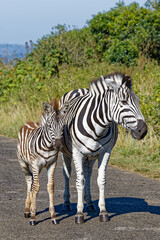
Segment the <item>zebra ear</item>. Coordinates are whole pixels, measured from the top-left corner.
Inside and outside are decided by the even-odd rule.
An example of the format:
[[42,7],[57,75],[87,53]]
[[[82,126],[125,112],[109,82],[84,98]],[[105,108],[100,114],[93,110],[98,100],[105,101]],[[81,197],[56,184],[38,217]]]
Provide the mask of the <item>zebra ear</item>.
[[105,79],[105,81],[110,88],[114,90],[115,93],[118,93],[118,90],[120,86],[117,85],[117,83],[110,79]]
[[44,112],[47,114],[52,113],[50,112],[54,109],[53,108],[49,103],[45,102],[44,101],[43,108]]
[[69,102],[65,102],[61,109],[60,110],[61,114],[64,114],[62,115],[66,114],[69,108],[69,104],[70,106]]

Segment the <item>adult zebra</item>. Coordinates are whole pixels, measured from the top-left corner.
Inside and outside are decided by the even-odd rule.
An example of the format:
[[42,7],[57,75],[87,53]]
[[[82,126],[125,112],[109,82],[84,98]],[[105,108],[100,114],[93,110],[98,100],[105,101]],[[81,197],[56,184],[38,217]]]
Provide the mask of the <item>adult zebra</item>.
[[[78,194],[77,211],[75,218],[76,223],[84,223],[83,206],[83,196],[87,203],[88,211],[94,210],[94,206],[91,198],[90,187],[90,179],[94,162],[98,157],[98,176],[97,181],[99,189],[99,206],[100,210],[99,219],[101,221],[108,221],[108,215],[105,206],[105,198],[106,172],[107,164],[110,157],[111,151],[115,144],[118,135],[117,124],[119,124],[131,132],[132,137],[140,140],[147,134],[147,126],[144,120],[144,118],[139,108],[139,100],[138,98],[132,89],[132,81],[130,76],[120,73],[115,73],[104,76],[102,76],[98,79],[91,82],[89,90],[75,90],[68,93],[62,97],[60,103],[63,104],[67,98],[69,100],[70,106],[68,110],[64,132],[64,145],[63,149],[64,169],[65,182],[64,203],[64,209],[70,209],[69,178],[71,171],[71,158],[73,159],[77,175],[76,186]],[[82,93],[86,91],[84,95]]]
[[[59,109],[58,101],[55,99],[53,99],[52,104],[44,103],[43,108],[45,113],[41,116],[41,124],[34,122],[29,122],[22,127],[19,132],[18,137],[17,154],[22,170],[25,175],[27,186],[27,195],[25,203],[25,209],[24,216],[28,219],[31,213],[31,217],[30,224],[35,226],[36,222],[35,214],[36,216],[36,197],[39,190],[39,173],[41,172],[42,168],[46,167],[48,172],[48,182],[47,187],[49,195],[50,204],[49,208],[53,224],[57,224],[59,222],[56,218],[54,206],[54,174],[56,166],[58,154],[59,151],[62,147],[62,142],[63,130],[65,122],[65,116],[68,105],[66,102],[60,110]],[[30,167],[33,171],[31,173]]]

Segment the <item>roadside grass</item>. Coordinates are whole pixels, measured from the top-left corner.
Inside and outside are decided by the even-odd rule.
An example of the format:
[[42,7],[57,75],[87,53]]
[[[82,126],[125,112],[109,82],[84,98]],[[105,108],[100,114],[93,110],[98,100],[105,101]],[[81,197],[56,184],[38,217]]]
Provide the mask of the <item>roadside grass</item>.
[[153,116],[150,113],[150,109],[154,108],[154,101],[153,103],[149,101],[154,92],[154,86],[158,79],[160,79],[160,68],[156,62],[147,60],[141,56],[137,61],[137,65],[135,66],[127,67],[123,65],[105,63],[107,62],[89,64],[83,68],[63,65],[60,70],[60,77],[55,77],[45,80],[45,84],[41,91],[38,91],[34,88],[30,88],[33,86],[27,86],[27,82],[24,83],[24,86],[20,86],[19,94],[22,96],[18,97],[13,94],[9,102],[4,102],[0,104],[0,134],[16,138],[20,127],[28,121],[40,121],[40,116],[43,110],[43,102],[46,101],[50,102],[55,95],[59,99],[65,93],[73,89],[88,87],[91,80],[98,78],[99,76],[118,71],[125,72],[131,76],[133,80],[133,88],[140,98],[140,107],[145,117],[148,127],[148,133],[144,140],[138,141],[134,140],[122,127],[119,127],[119,136],[115,147],[113,148],[111,158],[109,164],[116,166],[123,169],[139,173],[152,178],[160,179],[160,155],[159,134],[157,130],[155,132],[155,124]]
[[123,129],[120,129],[122,127],[119,127],[119,133],[118,139],[115,147],[113,148],[110,161],[109,164],[113,166],[117,166],[122,169],[123,169],[141,174],[145,176],[160,180],[160,148],[159,137],[155,135],[153,135],[153,130],[151,126],[148,126],[148,133],[146,137],[142,140],[140,141],[133,139],[130,134]]
[[41,108],[33,109],[31,106],[29,109],[28,105],[24,104],[17,104],[16,101],[14,105],[12,105],[6,104],[5,107],[0,109],[1,114],[0,115],[0,133],[5,136],[17,138],[19,129],[26,123],[29,121],[40,121],[40,117],[42,110],[42,106]]

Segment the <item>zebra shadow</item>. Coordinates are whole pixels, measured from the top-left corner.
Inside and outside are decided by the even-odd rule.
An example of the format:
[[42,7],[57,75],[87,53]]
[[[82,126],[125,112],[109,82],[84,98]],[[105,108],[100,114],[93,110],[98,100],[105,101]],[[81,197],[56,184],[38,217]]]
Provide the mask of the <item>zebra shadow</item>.
[[[59,221],[59,222],[67,218],[71,218],[70,217],[75,215],[76,213],[76,208],[77,204],[75,203],[71,203],[71,211],[63,211],[63,204],[55,205],[55,210],[57,218]],[[37,216],[45,212],[49,212],[49,208],[47,208],[45,209],[37,212],[36,215]],[[51,221],[51,217],[47,217],[49,218],[46,218],[42,220],[37,221],[37,224],[41,223],[50,219]]]
[[[110,220],[115,217],[121,215],[132,213],[145,213],[145,212],[153,214],[160,215],[160,206],[153,206],[148,204],[144,199],[127,197],[121,197],[119,198],[108,198],[105,200],[107,212],[109,213],[109,216]],[[56,205],[55,207],[56,215],[58,219],[60,222],[67,218],[69,218],[75,215],[77,210],[76,208],[77,204],[75,203],[71,203],[71,211],[65,212],[63,210],[63,204]],[[89,221],[90,220],[99,216],[98,200],[93,201],[93,202],[96,208],[96,212],[87,212],[86,209],[86,204],[84,204],[84,213],[87,213],[87,217],[85,217],[85,222]],[[37,224],[47,220],[51,219],[49,216],[48,218],[38,221],[37,220]],[[42,213],[50,210],[47,208],[44,210],[36,213],[38,215]]]
[[[109,198],[105,199],[106,207],[107,211],[109,214],[109,218],[111,219],[117,216],[132,213],[149,213],[153,214],[160,215],[160,206],[153,206],[148,204],[144,199],[138,198],[125,197],[121,197],[119,198]],[[99,215],[98,200],[95,200],[94,203],[96,207],[97,211],[96,217]],[[87,213],[89,214],[87,215],[91,217],[87,219],[87,221],[93,218],[95,214],[91,213]]]

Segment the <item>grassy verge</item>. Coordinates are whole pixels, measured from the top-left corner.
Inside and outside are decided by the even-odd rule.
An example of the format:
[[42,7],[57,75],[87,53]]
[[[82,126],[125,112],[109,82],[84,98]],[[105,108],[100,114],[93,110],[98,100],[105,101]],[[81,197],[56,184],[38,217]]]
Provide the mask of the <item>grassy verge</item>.
[[23,124],[30,120],[35,121],[39,121],[42,110],[42,105],[44,101],[50,101],[54,95],[59,99],[64,93],[72,89],[84,87],[88,87],[91,80],[103,75],[116,71],[122,71],[132,76],[133,80],[133,88],[140,98],[140,106],[147,122],[148,126],[148,134],[143,141],[135,141],[126,131],[119,127],[119,135],[117,143],[112,152],[112,155],[110,160],[110,164],[131,171],[139,173],[152,178],[160,179],[160,150],[158,130],[159,122],[158,117],[158,112],[154,112],[154,87],[157,83],[157,79],[160,79],[160,67],[155,62],[151,62],[143,58],[137,60],[137,65],[132,67],[126,67],[123,65],[116,65],[104,63],[94,64],[93,63],[83,68],[64,66],[60,69],[60,78],[54,77],[50,79],[46,79],[41,91],[37,90],[31,86],[27,86],[27,81],[17,90],[18,98],[16,94],[13,94],[9,102],[4,102],[0,104],[0,134],[12,137],[17,137],[18,131]]
[[19,129],[20,129],[22,125],[28,121],[40,121],[40,116],[42,111],[42,107],[36,108],[29,107],[28,105],[24,104],[16,103],[15,101],[15,103],[10,105],[8,103],[4,105],[0,109],[1,114],[0,115],[0,134],[10,137],[12,137],[17,138]]
[[145,176],[160,180],[160,150],[159,137],[155,135],[153,135],[153,130],[151,126],[149,125],[148,133],[144,140],[138,141],[132,138],[130,134],[126,133],[123,129],[120,129],[118,139],[116,145],[113,149],[112,154],[110,161],[110,164],[126,170],[129,171],[135,172]]

